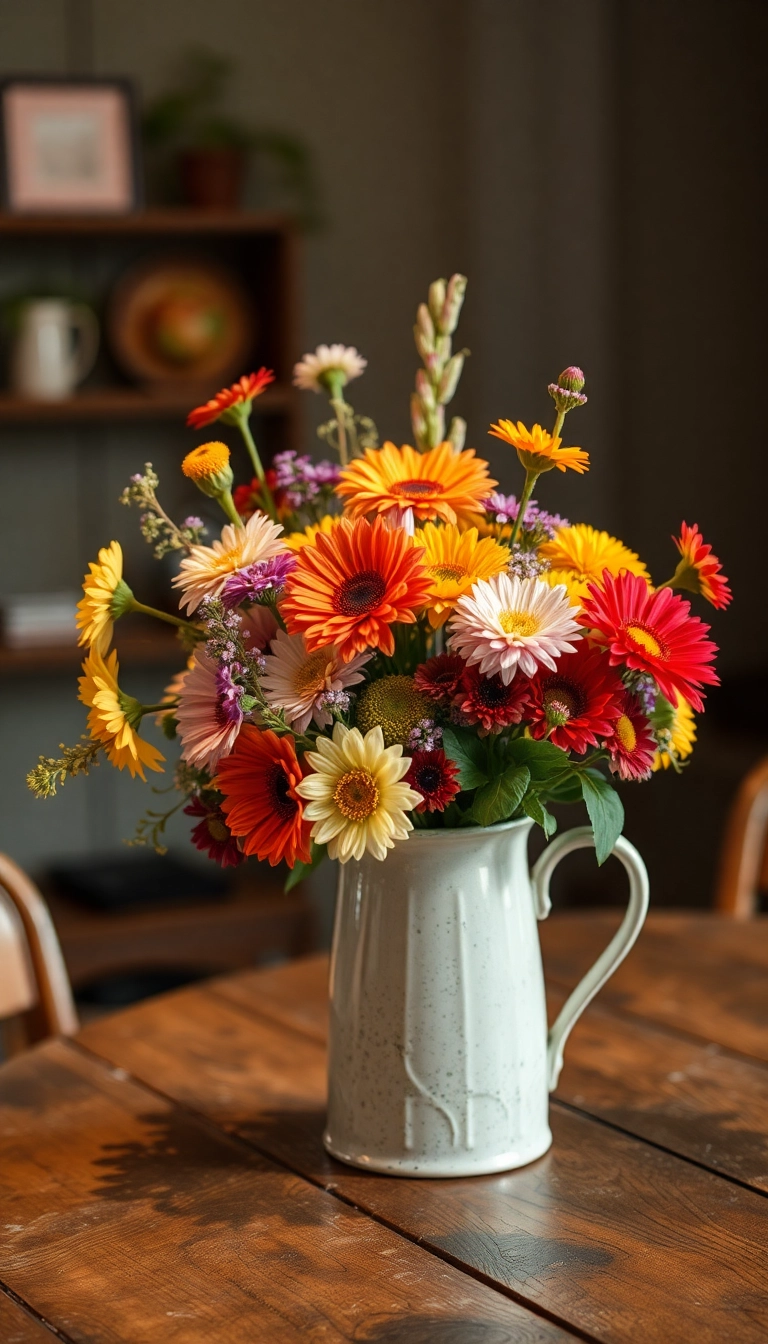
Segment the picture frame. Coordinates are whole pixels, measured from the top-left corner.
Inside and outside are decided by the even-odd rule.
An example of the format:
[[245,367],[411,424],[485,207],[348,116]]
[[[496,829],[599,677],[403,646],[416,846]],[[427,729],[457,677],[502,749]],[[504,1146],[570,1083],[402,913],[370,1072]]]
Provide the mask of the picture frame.
[[14,75],[0,80],[0,200],[4,209],[15,214],[128,214],[143,205],[139,139],[134,91],[130,80],[120,78],[35,76]]

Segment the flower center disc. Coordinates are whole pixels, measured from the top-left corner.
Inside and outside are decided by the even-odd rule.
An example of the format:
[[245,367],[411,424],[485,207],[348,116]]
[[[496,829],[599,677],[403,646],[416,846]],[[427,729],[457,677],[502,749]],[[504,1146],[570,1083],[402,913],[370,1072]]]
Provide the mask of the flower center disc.
[[303,696],[310,694],[314,695],[324,689],[329,665],[328,650],[319,649],[309,655],[297,671],[294,683],[294,689],[297,694]]
[[340,811],[348,820],[361,821],[367,818],[376,810],[379,800],[379,790],[370,772],[363,769],[356,769],[346,773],[339,779],[332,799]]
[[416,787],[423,794],[429,795],[437,790],[440,784],[442,775],[439,766],[429,764],[423,766],[416,771]]
[[368,570],[347,578],[335,592],[333,602],[334,610],[340,614],[350,617],[359,617],[365,615],[379,605],[386,591],[386,583],[380,572]]
[[554,682],[546,687],[543,697],[543,703],[546,717],[549,723],[560,727],[582,712],[582,705],[578,696],[573,689],[559,682]]
[[540,627],[539,622],[531,612],[505,610],[500,613],[499,622],[505,634],[520,637],[528,637],[536,634]]
[[419,498],[433,495],[442,491],[440,483],[424,479],[412,479],[396,483],[392,488],[393,494],[410,498]]
[[624,749],[629,752],[634,751],[637,744],[637,735],[630,719],[627,715],[621,715],[616,724],[616,734]]
[[505,687],[497,673],[494,677],[485,680],[479,684],[476,694],[481,704],[490,709],[497,709],[505,706],[510,698],[513,689],[511,684]]
[[457,582],[466,577],[468,571],[462,566],[454,564],[437,564],[429,568],[429,572],[437,581],[452,581]]
[[281,819],[291,818],[296,813],[298,805],[294,799],[289,795],[290,783],[283,768],[278,764],[272,767],[268,777],[268,783],[272,804]]
[[624,634],[644,652],[655,658],[667,659],[669,655],[666,646],[646,627],[639,624],[629,624],[624,627]]

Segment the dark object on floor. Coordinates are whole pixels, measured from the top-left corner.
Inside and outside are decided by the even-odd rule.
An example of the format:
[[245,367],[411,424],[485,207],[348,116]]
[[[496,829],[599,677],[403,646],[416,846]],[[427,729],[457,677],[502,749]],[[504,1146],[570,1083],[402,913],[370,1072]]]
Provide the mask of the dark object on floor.
[[206,902],[229,893],[232,885],[228,876],[212,865],[208,868],[188,865],[167,855],[163,856],[152,853],[58,864],[49,871],[50,885],[60,896],[90,910],[112,913],[169,908]]

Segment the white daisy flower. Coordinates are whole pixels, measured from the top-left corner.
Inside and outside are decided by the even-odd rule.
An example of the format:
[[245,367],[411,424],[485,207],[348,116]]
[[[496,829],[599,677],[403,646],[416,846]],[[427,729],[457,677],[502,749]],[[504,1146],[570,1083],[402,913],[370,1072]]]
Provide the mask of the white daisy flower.
[[519,669],[525,676],[533,676],[541,664],[553,671],[560,654],[575,651],[573,641],[584,637],[563,585],[551,586],[536,577],[521,579],[503,572],[489,579],[477,582],[469,593],[458,601],[450,625],[449,646],[470,664],[479,664],[479,671],[489,677],[499,673],[504,684],[509,684]]
[[296,787],[296,791],[305,801],[304,818],[313,823],[311,837],[319,844],[327,844],[329,856],[345,863],[351,858],[361,859],[367,850],[376,859],[383,860],[397,840],[405,839],[414,826],[406,813],[423,801],[420,794],[401,781],[410,767],[410,757],[404,757],[400,744],[385,748],[381,727],[376,726],[363,736],[357,728],[351,730],[337,722],[331,739],[321,736],[316,739],[317,750],[305,756],[311,770]]
[[367,366],[367,360],[361,356],[355,347],[347,347],[341,344],[328,345],[318,345],[314,354],[305,354],[301,360],[295,364],[293,382],[296,387],[317,392],[333,390],[329,382],[328,375],[332,375],[332,381],[340,381],[341,386],[361,375]]
[[280,534],[284,531],[282,525],[273,523],[265,513],[255,512],[241,528],[229,523],[223,527],[220,540],[214,541],[212,545],[194,545],[181,563],[179,574],[172,580],[173,586],[184,590],[179,605],[191,615],[206,596],[219,597],[231,573],[257,562],[267,560],[288,550]]
[[372,650],[358,654],[345,664],[337,647],[332,645],[308,653],[303,634],[289,635],[280,629],[272,640],[271,653],[265,657],[266,669],[260,680],[266,701],[272,708],[283,710],[287,722],[297,733],[304,733],[311,719],[322,729],[333,721],[333,717],[323,705],[321,699],[327,691],[340,691],[363,680],[361,669],[372,656]]

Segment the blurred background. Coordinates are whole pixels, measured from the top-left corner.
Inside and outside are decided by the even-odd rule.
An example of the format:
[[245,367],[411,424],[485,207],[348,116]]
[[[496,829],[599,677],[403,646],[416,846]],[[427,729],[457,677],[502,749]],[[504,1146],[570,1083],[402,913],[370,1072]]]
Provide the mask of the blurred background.
[[[255,0],[0,0],[1,73],[11,82],[38,76],[105,79],[104,126],[115,154],[112,213],[75,209],[75,196],[29,208],[23,155],[55,149],[62,125],[53,104],[5,106],[5,208],[0,219],[0,300],[3,330],[0,520],[2,848],[42,881],[51,897],[76,985],[127,968],[105,944],[136,942],[128,970],[158,977],[222,968],[257,955],[282,955],[328,938],[330,873],[285,909],[274,874],[253,868],[248,893],[216,945],[216,903],[228,900],[194,864],[184,817],[169,826],[171,856],[188,866],[158,880],[152,857],[123,847],[151,796],[141,784],[104,767],[43,804],[27,793],[23,777],[39,755],[79,738],[85,715],[74,694],[79,655],[61,628],[89,559],[115,536],[124,545],[129,582],[145,601],[167,602],[167,577],[117,498],[131,473],[153,462],[169,513],[203,512],[178,472],[182,455],[207,436],[184,429],[185,411],[237,373],[268,363],[279,380],[256,406],[256,434],[267,455],[286,446],[320,452],[315,430],[326,407],[290,389],[291,363],[320,341],[355,344],[370,363],[351,400],[397,443],[409,440],[408,400],[418,362],[410,331],[431,279],[461,270],[470,281],[457,343],[472,351],[452,410],[469,421],[468,443],[489,458],[506,491],[519,488],[517,461],[485,431],[497,417],[550,422],[546,384],[571,362],[585,368],[589,405],[568,421],[572,439],[591,452],[589,476],[549,474],[538,495],[545,507],[608,530],[640,553],[659,582],[675,569],[671,534],[696,521],[723,561],[736,596],[727,614],[711,614],[723,686],[710,694],[689,768],[623,790],[629,836],[647,858],[655,906],[711,906],[728,808],[744,775],[767,751],[765,595],[758,560],[768,479],[761,421],[765,363],[765,163],[767,7],[763,0],[393,0],[384,3]],[[129,692],[152,703],[177,663],[172,644],[136,624],[117,637]],[[583,859],[562,876],[561,903],[624,900],[620,877]],[[38,323],[79,353],[48,387],[23,352]],[[113,868],[144,861],[144,913],[134,912]],[[253,898],[263,900],[261,932],[249,941]],[[216,426],[232,445],[241,478],[248,474],[233,432]],[[52,155],[51,191],[75,190],[57,182],[62,156]],[[186,947],[174,973],[169,947]]]

